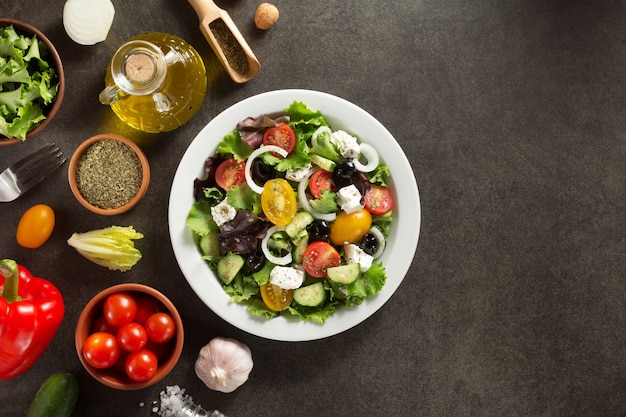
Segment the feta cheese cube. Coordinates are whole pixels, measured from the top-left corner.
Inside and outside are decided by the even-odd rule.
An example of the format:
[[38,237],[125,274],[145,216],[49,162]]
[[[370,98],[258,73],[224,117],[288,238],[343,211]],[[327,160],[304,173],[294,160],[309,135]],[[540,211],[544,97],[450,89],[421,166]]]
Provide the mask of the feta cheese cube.
[[371,267],[374,257],[364,252],[362,248],[354,244],[344,244],[344,252],[347,263],[359,263],[361,272],[365,272]]
[[362,195],[354,184],[341,188],[337,191],[336,196],[337,202],[340,206],[342,210],[349,214],[356,211],[360,210],[365,207],[361,203]]
[[237,213],[236,209],[229,204],[228,203],[225,197],[220,203],[215,206],[211,208],[211,214],[213,219],[219,228],[225,223],[229,221],[234,219]]
[[285,179],[293,181],[300,182],[307,178],[311,173],[312,169],[312,165],[311,163],[301,168],[285,172]]
[[305,275],[304,271],[296,268],[284,266],[276,266],[271,270],[269,279],[272,284],[280,287],[285,290],[296,289],[300,287],[304,281]]
[[339,153],[345,158],[355,158],[359,155],[360,151],[360,146],[358,143],[357,138],[353,136],[342,130],[338,130],[331,134],[330,141],[336,146]]

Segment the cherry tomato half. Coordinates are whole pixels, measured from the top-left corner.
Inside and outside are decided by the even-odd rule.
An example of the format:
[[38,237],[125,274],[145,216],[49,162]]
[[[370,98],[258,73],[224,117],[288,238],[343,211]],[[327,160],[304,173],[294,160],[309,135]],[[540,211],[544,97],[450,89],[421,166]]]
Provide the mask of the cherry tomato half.
[[227,191],[233,187],[242,183],[245,182],[245,161],[238,162],[233,158],[229,158],[221,163],[217,168],[215,174],[215,180],[217,185]]
[[310,275],[317,278],[322,278],[326,276],[326,268],[341,265],[341,257],[337,250],[330,244],[324,241],[316,241],[309,244],[303,253],[302,262],[305,271]]
[[146,331],[141,324],[134,322],[129,322],[120,327],[117,333],[117,340],[120,348],[126,351],[131,352],[137,351],[145,346],[148,340]]
[[343,211],[338,214],[336,219],[330,226],[330,239],[333,244],[338,245],[342,245],[345,243],[354,243],[359,241],[370,229],[372,222],[372,218],[370,212],[364,208],[349,214]]
[[21,218],[18,224],[16,234],[16,240],[22,247],[34,249],[43,245],[49,238],[53,231],[55,223],[55,218],[54,211],[48,206],[44,204],[37,204],[26,211]]
[[137,306],[137,312],[135,316],[133,321],[142,325],[144,325],[147,318],[160,310],[161,304],[154,298],[148,295],[141,295],[136,298]]
[[84,358],[88,364],[95,368],[102,369],[110,367],[114,365],[120,355],[120,350],[117,341],[116,336],[106,332],[97,332],[90,335],[85,342],[82,350]]
[[261,195],[261,203],[263,212],[269,221],[278,226],[285,226],[291,222],[297,210],[297,203],[295,193],[289,182],[281,178],[277,178],[268,181],[264,184],[263,191]]
[[158,360],[155,354],[149,350],[145,349],[141,349],[130,354],[125,362],[126,372],[130,379],[137,382],[144,382],[149,380],[153,377],[157,370],[158,364]]
[[114,326],[121,327],[122,325],[132,321],[137,313],[137,304],[134,298],[130,294],[122,292],[109,295],[105,301],[103,310],[105,318],[108,322]]
[[316,199],[320,199],[322,196],[322,191],[327,190],[332,192],[335,191],[335,185],[332,179],[332,172],[321,169],[313,173],[311,176],[309,184],[309,189],[311,193]]
[[384,214],[391,210],[394,204],[393,196],[391,192],[387,187],[371,184],[369,189],[364,198],[365,208],[373,214],[378,215]]
[[262,299],[265,304],[270,310],[278,312],[284,310],[292,303],[294,290],[286,290],[269,282],[260,286],[260,291]]
[[153,341],[159,343],[163,343],[169,341],[174,336],[176,329],[175,323],[172,317],[166,313],[160,312],[152,315],[146,320],[145,327],[148,338]]
[[263,138],[263,144],[267,146],[268,145],[274,145],[279,147],[285,150],[289,153],[293,150],[295,146],[296,140],[295,134],[291,127],[286,124],[280,124],[275,127],[270,128],[265,131]]

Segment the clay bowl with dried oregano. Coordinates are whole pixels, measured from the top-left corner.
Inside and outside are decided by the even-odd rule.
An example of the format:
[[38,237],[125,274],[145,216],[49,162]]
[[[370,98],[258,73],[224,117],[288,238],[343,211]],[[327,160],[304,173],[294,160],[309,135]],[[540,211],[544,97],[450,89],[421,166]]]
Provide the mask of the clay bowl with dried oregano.
[[115,215],[123,213],[135,207],[146,193],[150,179],[150,170],[148,160],[139,146],[129,139],[116,134],[99,134],[88,139],[78,146],[70,161],[68,175],[70,187],[75,197],[79,203],[92,212],[103,215]]

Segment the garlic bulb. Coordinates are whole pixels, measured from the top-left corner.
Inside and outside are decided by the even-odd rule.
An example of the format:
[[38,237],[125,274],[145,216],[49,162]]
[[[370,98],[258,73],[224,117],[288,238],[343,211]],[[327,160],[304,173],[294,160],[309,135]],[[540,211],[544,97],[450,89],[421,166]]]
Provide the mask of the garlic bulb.
[[229,338],[216,337],[200,350],[199,355],[195,363],[195,371],[197,376],[211,389],[226,393],[230,393],[246,382],[253,367],[252,355],[250,349],[244,344]]

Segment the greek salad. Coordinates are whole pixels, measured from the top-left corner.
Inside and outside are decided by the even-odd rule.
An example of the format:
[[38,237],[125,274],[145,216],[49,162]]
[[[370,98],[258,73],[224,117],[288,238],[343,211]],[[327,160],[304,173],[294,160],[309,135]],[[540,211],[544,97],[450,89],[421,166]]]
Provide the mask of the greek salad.
[[321,113],[309,108],[303,102],[295,101],[280,115],[265,114],[244,119],[219,142],[216,152],[205,159],[203,176],[194,180],[194,202],[185,221],[203,258],[216,273],[224,290],[233,302],[245,304],[252,314],[269,318],[284,314],[323,324],[339,307],[354,307],[381,290],[387,279],[385,268],[379,259],[384,250],[393,217],[394,197],[388,186],[390,171],[372,146],[343,130],[333,130]]

